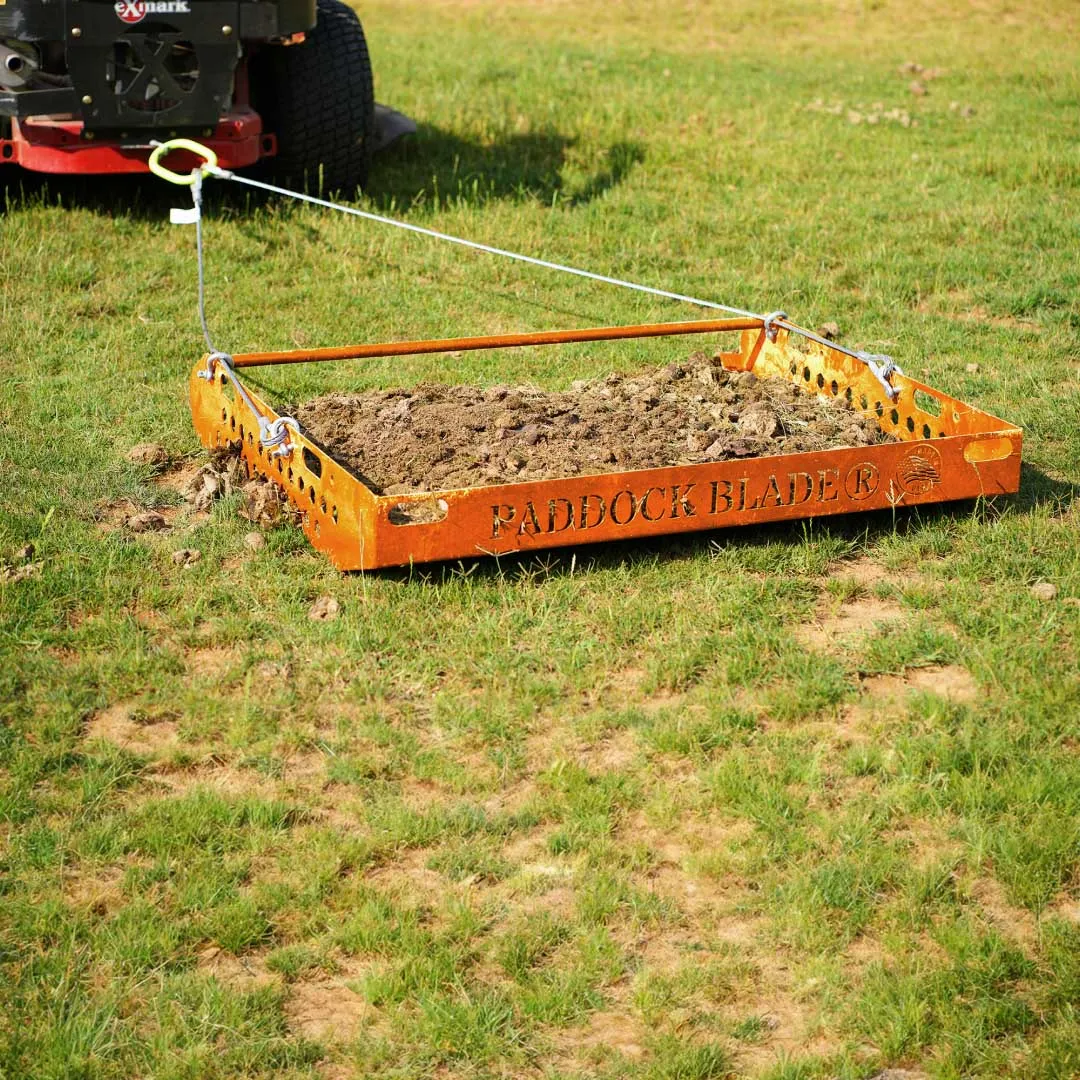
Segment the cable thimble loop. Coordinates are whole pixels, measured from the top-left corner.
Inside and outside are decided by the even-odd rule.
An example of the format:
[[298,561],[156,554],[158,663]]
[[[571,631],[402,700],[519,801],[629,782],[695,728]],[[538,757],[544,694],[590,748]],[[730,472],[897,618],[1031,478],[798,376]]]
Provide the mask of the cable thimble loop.
[[[155,144],[148,160],[148,169],[156,176],[178,186],[193,186],[197,176],[205,175],[211,170],[217,168],[218,159],[215,152],[202,144],[186,138],[176,138]],[[165,167],[161,162],[162,158],[175,151],[185,151],[203,159],[202,163],[188,174],[177,173]]]
[[271,458],[284,458],[289,456],[295,447],[290,438],[290,430],[299,433],[300,426],[297,420],[290,416],[282,416],[271,422],[262,414],[237,376],[232,365],[233,358],[230,354],[216,350],[207,354],[205,367],[197,372],[198,378],[211,382],[215,374],[215,365],[220,367],[223,377],[227,377],[236,392],[255,418],[259,427],[260,444],[268,451]]

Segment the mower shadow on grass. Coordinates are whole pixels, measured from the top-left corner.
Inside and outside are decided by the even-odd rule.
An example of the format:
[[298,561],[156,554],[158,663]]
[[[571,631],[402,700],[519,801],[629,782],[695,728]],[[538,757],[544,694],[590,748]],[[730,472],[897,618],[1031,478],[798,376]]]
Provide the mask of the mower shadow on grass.
[[[620,140],[603,152],[603,163],[591,173],[568,179],[564,174],[577,138],[553,132],[511,134],[485,143],[421,123],[416,133],[396,143],[373,160],[366,192],[380,211],[401,214],[416,206],[453,202],[477,206],[504,200],[576,207],[590,203],[619,185],[646,156],[641,143]],[[189,195],[148,175],[75,176],[39,174],[11,167],[0,169],[0,213],[27,207],[58,205],[110,216],[121,214],[139,220],[161,220],[172,206],[188,206]],[[208,216],[222,210],[254,209],[275,201],[278,196],[224,183],[206,185],[205,202]],[[351,200],[357,192],[322,193]]]
[[558,204],[576,206],[587,204],[620,184],[645,157],[644,146],[634,141],[618,141],[603,152],[603,164],[589,175],[569,180],[564,175],[578,139],[552,131],[504,135],[489,142],[468,138],[422,123],[415,134],[395,145],[374,164],[368,192],[382,210],[409,208],[418,202],[461,202],[475,206],[498,200],[532,201],[547,205]]
[[69,209],[84,210],[107,216],[124,216],[139,220],[167,220],[171,206],[187,206],[190,202],[189,194],[147,175],[82,176],[41,174],[7,166],[0,170],[0,216],[8,212],[33,208],[59,206]]
[[679,561],[730,548],[756,548],[774,545],[794,548],[807,543],[823,543],[841,554],[857,552],[890,535],[907,536],[935,523],[973,518],[989,522],[1008,514],[1024,515],[1039,507],[1050,506],[1057,515],[1067,513],[1080,496],[1080,483],[1056,480],[1032,465],[1022,463],[1019,493],[982,500],[930,504],[892,512],[887,510],[698,532],[544,550],[376,571],[384,579],[402,582],[419,580],[438,586],[462,575],[484,581],[502,578],[546,579],[567,577],[592,570]]

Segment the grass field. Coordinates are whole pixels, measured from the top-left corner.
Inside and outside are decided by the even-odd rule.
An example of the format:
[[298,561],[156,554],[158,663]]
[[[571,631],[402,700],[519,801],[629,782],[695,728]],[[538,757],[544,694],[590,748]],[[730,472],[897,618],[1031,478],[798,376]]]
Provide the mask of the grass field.
[[[203,349],[194,312],[193,234],[166,222],[173,194],[154,181],[49,184],[5,174],[0,291],[0,556],[32,542],[37,571],[0,575],[0,1078],[374,1077],[836,1078],[1065,1080],[1080,1075],[1080,13],[1071,1],[676,2],[377,0],[362,5],[381,97],[420,120],[417,138],[379,163],[363,204],[450,232],[760,310],[783,308],[808,326],[835,319],[848,342],[891,353],[910,373],[1025,428],[1024,486],[1016,499],[399,573],[341,577],[288,526],[251,552],[234,498],[198,516],[180,500],[174,479],[125,460],[133,443],[161,441],[183,469],[201,460],[185,402],[185,376]],[[229,350],[669,318],[686,309],[501,263],[291,204],[256,204],[212,187],[208,226],[211,325]],[[658,342],[327,366],[254,380],[281,402],[328,389],[442,379],[551,385],[682,356],[686,344]],[[137,537],[116,523],[133,508],[161,510],[171,530]],[[340,602],[339,618],[315,622],[307,610],[323,594]],[[203,553],[189,569],[170,558],[185,546]]]

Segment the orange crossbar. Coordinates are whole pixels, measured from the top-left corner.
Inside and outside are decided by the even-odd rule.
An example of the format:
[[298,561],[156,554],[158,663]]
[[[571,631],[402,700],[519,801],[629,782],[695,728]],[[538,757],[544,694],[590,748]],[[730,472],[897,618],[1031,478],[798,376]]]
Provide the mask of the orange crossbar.
[[759,330],[763,328],[763,320],[754,318],[730,318],[714,320],[604,327],[583,329],[426,340],[287,351],[236,354],[232,358],[233,368],[398,356],[596,341],[697,334],[714,332]]

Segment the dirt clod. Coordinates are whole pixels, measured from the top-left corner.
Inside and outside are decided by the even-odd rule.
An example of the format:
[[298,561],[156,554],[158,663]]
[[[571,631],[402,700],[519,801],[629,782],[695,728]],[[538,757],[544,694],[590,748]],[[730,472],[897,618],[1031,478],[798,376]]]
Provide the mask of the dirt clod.
[[162,531],[168,529],[168,523],[163,515],[154,511],[148,511],[128,516],[125,521],[126,528],[135,533],[141,533],[157,531]]
[[783,379],[759,379],[751,373],[726,371],[719,361],[698,352],[685,361],[641,372],[573,383],[568,391],[546,391],[530,386],[486,388],[423,383],[413,389],[376,390],[356,395],[330,395],[290,408],[307,433],[378,493],[401,494],[657,467],[865,445],[886,440],[878,426],[839,398],[809,394]]
[[23,563],[32,561],[36,550],[34,544],[28,543],[13,550],[11,559],[15,562]]
[[208,511],[214,501],[220,497],[229,495],[244,484],[246,480],[243,463],[239,455],[231,448],[223,448],[211,451],[209,462],[194,473],[182,489],[183,496],[199,512]]
[[242,489],[246,500],[240,511],[241,515],[253,523],[265,528],[270,528],[280,520],[287,511],[283,493],[276,485],[266,480],[258,479],[247,482]]
[[970,374],[977,374],[980,370],[980,364],[973,362],[967,364],[965,368],[966,372]]
[[222,493],[222,483],[220,478],[212,472],[204,472],[201,478],[201,484],[193,493],[192,502],[196,511],[204,512],[209,510],[213,502]]
[[128,450],[127,459],[134,464],[156,468],[160,468],[169,464],[170,454],[164,446],[154,443],[140,443]]
[[270,528],[290,513],[283,491],[270,481],[260,477],[248,478],[243,460],[236,445],[212,450],[209,462],[197,470],[180,489],[183,496],[196,512],[208,512],[218,499],[240,492],[245,497],[239,513],[253,523],[265,528]]
[[330,621],[337,618],[340,612],[340,605],[336,598],[330,595],[322,595],[314,602],[308,612],[309,618],[316,621]]
[[1050,582],[1044,581],[1039,581],[1032,585],[1030,590],[1033,596],[1040,601],[1047,602],[1053,601],[1058,595],[1058,586]]
[[0,580],[9,583],[16,583],[39,576],[43,566],[43,562],[29,562],[17,567],[6,567],[0,568]]
[[243,541],[244,545],[250,550],[254,552],[262,550],[266,545],[266,540],[260,532],[252,531],[245,534]]
[[187,548],[182,548],[172,553],[172,560],[177,566],[185,567],[193,565],[201,559],[202,555],[201,551],[197,549]]

